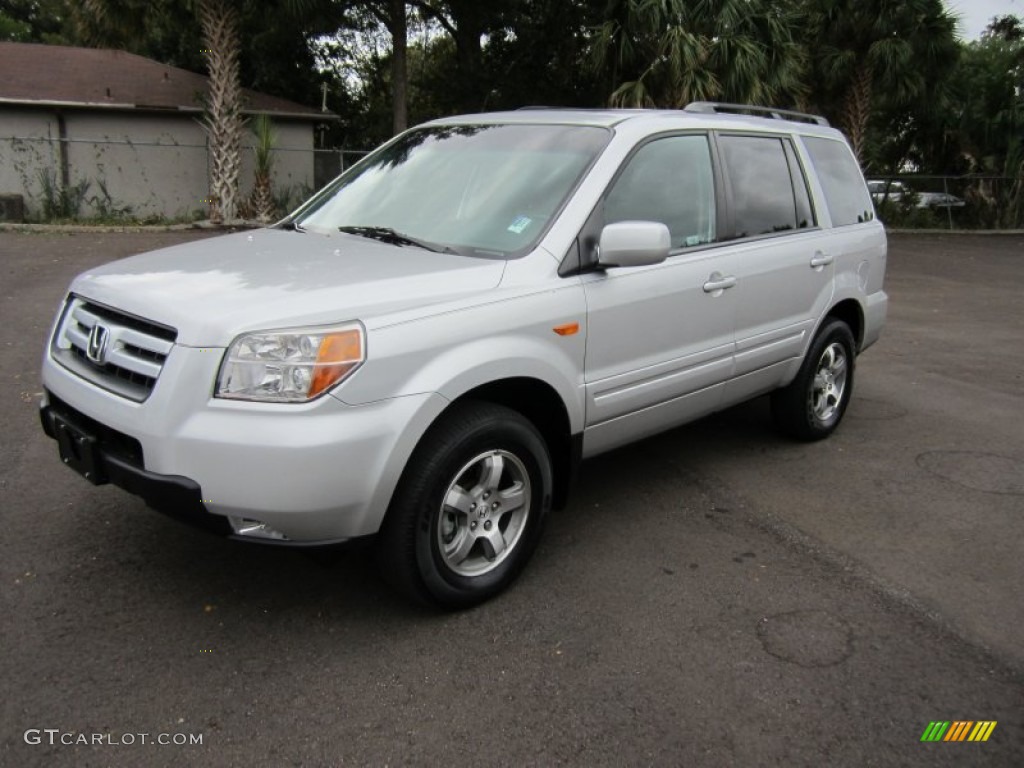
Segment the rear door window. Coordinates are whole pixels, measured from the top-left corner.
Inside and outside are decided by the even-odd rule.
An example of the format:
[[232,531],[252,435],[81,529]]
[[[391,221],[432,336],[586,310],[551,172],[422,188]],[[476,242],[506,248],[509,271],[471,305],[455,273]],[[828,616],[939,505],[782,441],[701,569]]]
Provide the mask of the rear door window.
[[743,238],[797,231],[814,225],[805,179],[786,140],[778,137],[724,135],[718,138],[726,174],[731,189],[732,209],[732,238]]

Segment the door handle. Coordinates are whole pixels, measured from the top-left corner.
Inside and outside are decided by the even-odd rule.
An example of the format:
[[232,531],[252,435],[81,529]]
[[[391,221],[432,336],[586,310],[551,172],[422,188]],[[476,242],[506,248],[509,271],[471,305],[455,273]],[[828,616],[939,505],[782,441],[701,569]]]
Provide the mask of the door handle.
[[820,251],[817,251],[810,262],[810,267],[813,269],[819,269],[825,266],[832,264],[834,260],[833,256]]
[[727,289],[734,287],[737,283],[737,278],[734,276],[723,276],[718,272],[714,272],[709,276],[708,281],[704,283],[703,288],[704,292],[713,294],[717,294]]

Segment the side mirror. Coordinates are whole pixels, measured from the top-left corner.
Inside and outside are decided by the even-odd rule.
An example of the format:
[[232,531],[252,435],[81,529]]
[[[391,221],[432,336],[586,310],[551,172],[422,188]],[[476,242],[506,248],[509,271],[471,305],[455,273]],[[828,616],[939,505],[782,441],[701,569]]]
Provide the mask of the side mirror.
[[651,221],[624,221],[607,225],[602,230],[599,241],[598,264],[602,267],[635,267],[657,264],[667,260],[671,246],[670,232],[665,224]]

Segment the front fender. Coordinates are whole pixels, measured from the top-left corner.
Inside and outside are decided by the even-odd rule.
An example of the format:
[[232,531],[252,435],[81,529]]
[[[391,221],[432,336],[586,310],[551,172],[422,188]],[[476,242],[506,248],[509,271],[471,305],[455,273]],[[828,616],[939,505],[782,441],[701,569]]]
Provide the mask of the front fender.
[[[368,337],[368,360],[352,378],[332,394],[348,404],[362,404],[386,398],[435,392],[450,401],[481,385],[510,378],[534,378],[552,386],[564,403],[573,433],[582,431],[584,422],[584,358],[586,342],[586,307],[583,292],[576,281],[568,281],[550,290],[538,291],[372,330]],[[577,322],[579,331],[569,335],[558,335],[553,328]]]

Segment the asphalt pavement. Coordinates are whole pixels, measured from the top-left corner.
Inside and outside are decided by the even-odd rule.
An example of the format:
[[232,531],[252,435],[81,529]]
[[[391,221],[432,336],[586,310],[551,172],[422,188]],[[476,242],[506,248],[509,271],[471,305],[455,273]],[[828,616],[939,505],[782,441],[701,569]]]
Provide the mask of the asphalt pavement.
[[[511,591],[471,611],[439,615],[410,607],[381,585],[364,553],[321,558],[213,538],[164,518],[115,487],[95,488],[64,468],[38,426],[39,363],[51,320],[71,276],[95,264],[208,233],[0,234],[0,525],[0,766],[383,766],[387,765],[514,766],[1021,766],[1024,762],[1024,386],[1024,237],[893,236],[889,263],[890,321],[882,340],[857,361],[855,397],[841,429],[827,442],[805,446],[775,435],[764,398],[585,463],[570,508],[554,514],[532,563]],[[931,721],[997,721],[987,743],[920,742]]]

